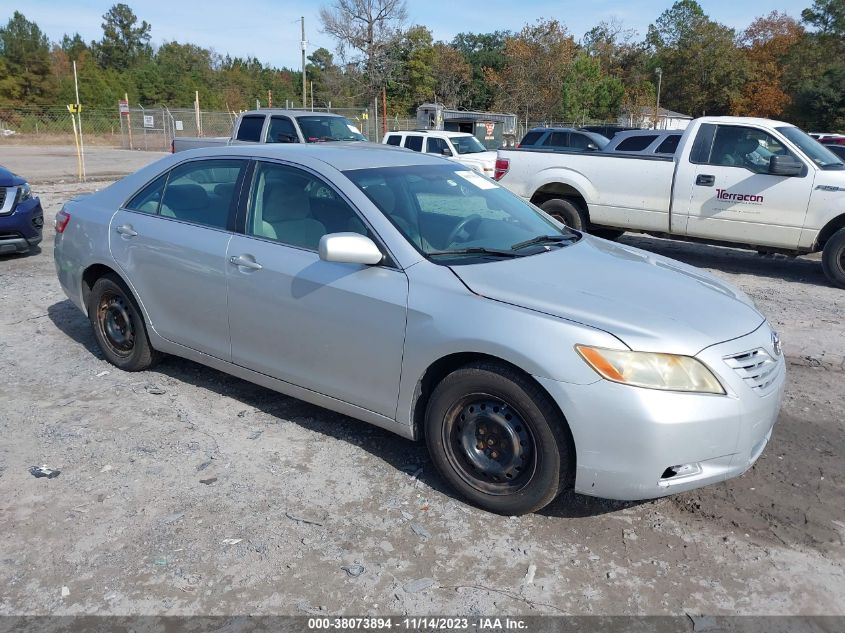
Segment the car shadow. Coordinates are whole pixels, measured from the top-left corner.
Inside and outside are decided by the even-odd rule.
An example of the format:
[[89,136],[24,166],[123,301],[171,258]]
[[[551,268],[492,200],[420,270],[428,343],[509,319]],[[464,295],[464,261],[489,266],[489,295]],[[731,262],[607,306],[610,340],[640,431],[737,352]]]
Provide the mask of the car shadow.
[[[276,392],[195,362],[173,356],[167,356],[146,374],[151,376],[157,374],[236,400],[246,408],[259,411],[275,418],[282,418],[303,428],[359,447],[398,470],[416,478],[422,485],[466,504],[439,475],[429,457],[424,443],[412,441],[370,424]],[[48,317],[59,330],[99,359],[104,358],[97,344],[88,319],[69,299],[48,306]],[[610,501],[581,495],[570,491],[562,494],[539,513],[543,515],[560,518],[584,518],[617,511],[638,504]]]
[[804,257],[792,258],[781,255],[772,255],[762,256],[752,251],[698,243],[652,237],[634,234],[626,234],[617,240],[622,244],[638,248],[671,258],[697,267],[713,269],[732,274],[747,274],[781,280],[826,286],[830,285],[822,269],[819,261]]
[[36,256],[42,253],[42,250],[40,246],[36,245],[37,246],[31,246],[27,251],[20,253],[6,253],[0,254],[0,262],[17,259],[24,259],[24,258]]

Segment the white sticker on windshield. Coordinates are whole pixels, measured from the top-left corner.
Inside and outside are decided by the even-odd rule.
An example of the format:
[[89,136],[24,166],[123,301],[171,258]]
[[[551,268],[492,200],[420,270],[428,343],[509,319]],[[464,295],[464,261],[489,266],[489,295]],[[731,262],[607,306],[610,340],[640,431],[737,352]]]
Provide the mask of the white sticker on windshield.
[[500,187],[492,182],[486,179],[476,172],[472,171],[458,171],[454,173],[481,189],[492,189]]
[[361,134],[360,130],[355,126],[351,124],[347,124],[348,129],[354,133]]

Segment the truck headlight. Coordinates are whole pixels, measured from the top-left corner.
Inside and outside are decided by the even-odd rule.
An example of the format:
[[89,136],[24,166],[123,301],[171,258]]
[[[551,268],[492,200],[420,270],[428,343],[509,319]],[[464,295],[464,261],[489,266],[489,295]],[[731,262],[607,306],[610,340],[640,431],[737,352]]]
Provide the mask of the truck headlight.
[[18,201],[22,202],[32,197],[30,185],[28,183],[24,183],[19,189],[18,197]]
[[632,386],[671,391],[719,394],[724,395],[726,392],[718,380],[706,366],[695,358],[687,356],[659,353],[625,351],[577,345],[576,349],[583,359],[602,377],[611,381]]

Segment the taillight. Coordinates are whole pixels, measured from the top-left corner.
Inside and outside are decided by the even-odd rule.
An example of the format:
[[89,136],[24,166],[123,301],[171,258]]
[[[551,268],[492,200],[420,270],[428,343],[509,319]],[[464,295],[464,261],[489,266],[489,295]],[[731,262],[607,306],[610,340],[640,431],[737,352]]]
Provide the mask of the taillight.
[[63,209],[56,215],[55,226],[55,231],[60,234],[64,232],[71,218],[70,214]]
[[510,160],[505,158],[497,158],[495,163],[494,180],[499,181],[509,170]]
[[522,147],[521,143],[518,143],[515,147],[518,149]]

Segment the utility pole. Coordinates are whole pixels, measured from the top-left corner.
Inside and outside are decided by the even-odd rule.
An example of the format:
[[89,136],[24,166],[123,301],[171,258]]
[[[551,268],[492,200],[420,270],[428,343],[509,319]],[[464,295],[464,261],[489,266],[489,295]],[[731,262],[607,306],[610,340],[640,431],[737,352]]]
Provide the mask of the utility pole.
[[656,99],[656,103],[654,123],[654,129],[658,129],[659,117],[660,100],[660,96],[662,80],[662,69],[658,66],[655,71],[658,77],[658,83]]
[[80,169],[79,174],[80,180],[84,181],[86,178],[84,150],[84,145],[81,126],[81,108],[79,96],[78,82],[76,61],[73,61],[74,82],[76,103],[76,114],[78,123],[79,145],[79,163]]
[[304,15],[301,18],[301,53],[302,87],[302,105],[303,109],[307,109],[306,75],[306,41],[305,36]]

